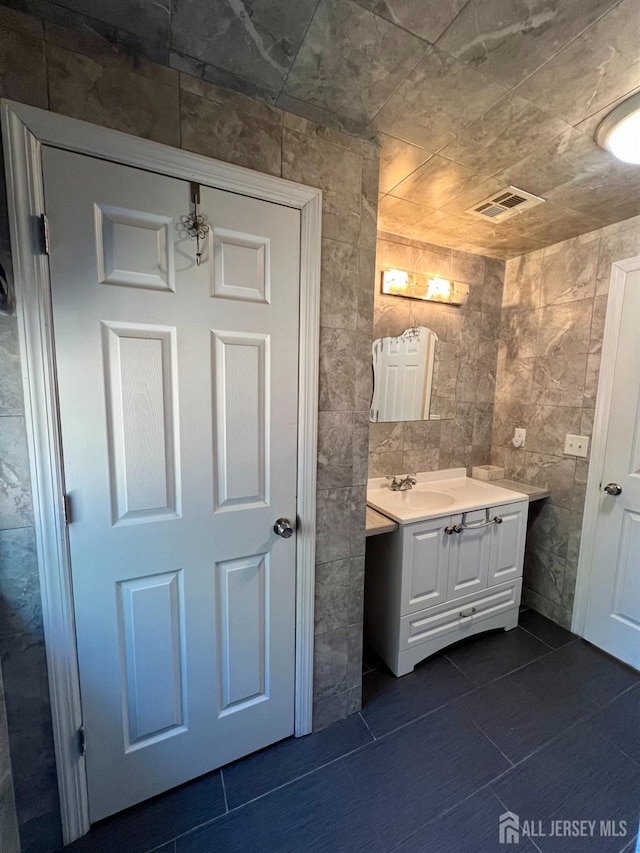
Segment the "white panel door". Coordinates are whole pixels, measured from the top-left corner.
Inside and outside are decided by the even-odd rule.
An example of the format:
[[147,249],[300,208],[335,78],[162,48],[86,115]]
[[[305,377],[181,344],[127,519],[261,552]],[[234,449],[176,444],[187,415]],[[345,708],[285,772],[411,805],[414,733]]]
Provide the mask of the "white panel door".
[[491,554],[490,558],[488,584],[493,585],[503,583],[514,579],[522,575],[526,534],[526,527],[529,504],[527,500],[490,508],[490,518],[498,517],[503,521],[491,525]]
[[430,400],[432,373],[433,356],[437,338],[434,333],[422,327],[417,334],[406,332],[398,337],[388,337],[375,341],[372,349],[375,375],[374,396],[372,404],[373,420],[380,421],[418,420],[428,418],[428,409]]
[[406,568],[403,572],[401,603],[402,615],[406,615],[444,601],[447,594],[447,584],[449,553],[449,537],[444,531],[450,520],[441,518],[433,521],[429,521],[403,526],[403,554]]
[[299,255],[299,211],[202,186],[201,207],[211,225],[198,268],[195,241],[185,233],[183,218],[192,208],[188,182],[45,147],[44,180],[51,239],[50,268],[65,482],[73,513],[69,533],[91,820],[95,821],[294,733],[295,540],[276,537],[272,526],[278,517],[296,518],[296,471]]
[[[486,510],[479,510],[465,513],[464,517],[466,526],[459,532],[454,532],[451,536],[448,588],[448,599],[455,599],[487,587],[491,536],[490,526],[486,526]],[[451,526],[461,525],[463,517],[458,515],[452,517]]]
[[[604,466],[600,477],[599,508],[596,527],[591,579],[584,638],[640,670],[640,336],[637,331],[640,314],[640,269],[625,274],[618,329],[607,328],[607,333],[613,334],[616,342],[615,364],[611,403],[608,418]],[[604,490],[608,484],[612,484],[613,495]],[[618,485],[622,491],[616,495],[614,485]]]

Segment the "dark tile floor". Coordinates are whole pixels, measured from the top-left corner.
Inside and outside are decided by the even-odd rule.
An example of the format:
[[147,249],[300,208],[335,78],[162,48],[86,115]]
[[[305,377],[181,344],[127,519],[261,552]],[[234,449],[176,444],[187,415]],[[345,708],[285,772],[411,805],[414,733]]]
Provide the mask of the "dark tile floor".
[[[363,711],[307,738],[287,740],[100,824],[64,853],[287,853],[314,853],[318,851],[401,851],[405,853],[495,853],[506,849],[523,853],[630,853],[634,850],[640,809],[640,676],[531,610],[522,612],[518,629],[480,636],[448,649],[399,680],[367,656],[363,670]],[[537,831],[506,847],[498,841],[498,817],[509,809]],[[596,821],[595,837],[551,835],[554,821]],[[614,821],[618,834],[600,835],[600,821]],[[620,821],[627,821],[627,835],[621,835]]]

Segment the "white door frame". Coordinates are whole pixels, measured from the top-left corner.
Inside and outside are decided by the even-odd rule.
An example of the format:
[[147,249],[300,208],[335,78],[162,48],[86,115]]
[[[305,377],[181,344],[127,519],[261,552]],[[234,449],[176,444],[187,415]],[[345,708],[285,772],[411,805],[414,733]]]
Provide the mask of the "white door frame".
[[64,842],[68,843],[89,831],[89,820],[85,764],[78,747],[78,734],[82,722],[68,544],[63,514],[64,478],[57,409],[54,347],[52,338],[49,270],[39,233],[40,217],[45,211],[40,147],[45,144],[268,201],[284,204],[301,211],[301,242],[297,510],[295,735],[309,734],[312,724],[316,485],[320,273],[322,190],[260,173],[21,104],[4,100],[0,101],[12,252],[38,560]]
[[627,274],[640,269],[640,256],[612,263],[609,293],[607,303],[591,448],[575,593],[571,630],[580,636],[584,636],[592,573],[596,531],[600,500],[600,485],[604,467],[608,421],[612,398],[618,336],[623,307],[624,287]]

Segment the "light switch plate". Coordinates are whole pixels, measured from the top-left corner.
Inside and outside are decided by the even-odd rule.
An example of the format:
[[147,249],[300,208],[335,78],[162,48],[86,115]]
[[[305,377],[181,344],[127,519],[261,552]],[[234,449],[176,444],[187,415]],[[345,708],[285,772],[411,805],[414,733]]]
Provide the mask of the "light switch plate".
[[567,434],[565,441],[564,454],[572,456],[586,458],[588,454],[589,438],[586,436]]

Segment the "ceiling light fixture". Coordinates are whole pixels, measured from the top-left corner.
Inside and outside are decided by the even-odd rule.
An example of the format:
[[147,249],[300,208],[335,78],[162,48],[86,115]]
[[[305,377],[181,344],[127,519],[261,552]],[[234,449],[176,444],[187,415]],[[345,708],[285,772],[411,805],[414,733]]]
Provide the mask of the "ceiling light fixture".
[[620,104],[606,116],[599,126],[596,133],[596,142],[623,162],[640,165],[640,92],[638,92]]
[[444,278],[426,275],[395,269],[391,269],[382,271],[382,293],[426,301],[433,301],[456,305],[462,305],[467,302],[469,295],[469,287],[465,284],[454,282]]

